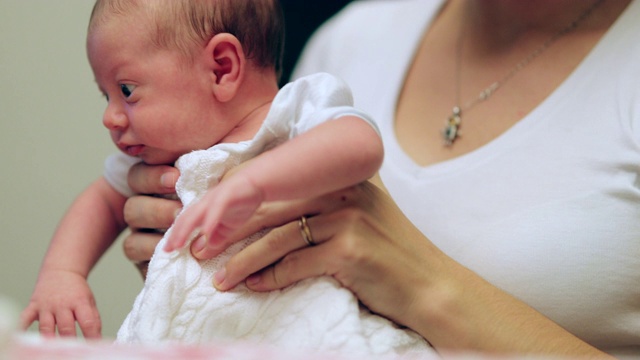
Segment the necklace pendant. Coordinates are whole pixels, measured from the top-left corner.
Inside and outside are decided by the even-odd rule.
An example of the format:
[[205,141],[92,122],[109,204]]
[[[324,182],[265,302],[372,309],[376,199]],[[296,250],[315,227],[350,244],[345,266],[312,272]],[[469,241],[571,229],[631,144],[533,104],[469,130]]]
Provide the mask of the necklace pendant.
[[442,132],[442,135],[446,146],[452,146],[454,142],[459,136],[459,130],[461,123],[461,109],[456,105],[453,109],[452,113],[447,120],[444,128]]

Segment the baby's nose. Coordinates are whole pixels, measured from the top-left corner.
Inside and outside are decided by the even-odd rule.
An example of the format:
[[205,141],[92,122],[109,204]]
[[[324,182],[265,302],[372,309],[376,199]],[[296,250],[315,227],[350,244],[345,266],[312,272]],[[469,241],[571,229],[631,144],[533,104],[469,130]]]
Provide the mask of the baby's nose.
[[103,115],[103,124],[107,129],[112,130],[121,130],[127,127],[128,121],[126,115],[121,111],[120,111],[114,106],[109,105],[105,111]]

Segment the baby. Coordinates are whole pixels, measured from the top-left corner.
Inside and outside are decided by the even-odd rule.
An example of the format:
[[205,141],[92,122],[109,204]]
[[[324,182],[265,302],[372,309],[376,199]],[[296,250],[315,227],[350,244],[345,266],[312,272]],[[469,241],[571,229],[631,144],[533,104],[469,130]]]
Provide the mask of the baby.
[[[86,279],[92,267],[125,227],[122,210],[127,196],[133,195],[125,180],[130,167],[140,160],[148,164],[175,164],[181,174],[175,189],[185,208],[175,221],[181,235],[172,235],[172,226],[152,257],[144,287],[119,332],[118,342],[154,342],[169,339],[195,343],[225,340],[250,340],[285,346],[365,354],[399,353],[430,348],[426,342],[413,332],[397,328],[391,322],[360,307],[355,296],[330,277],[310,279],[278,292],[255,293],[241,285],[229,292],[218,292],[212,285],[213,275],[230,256],[260,237],[264,231],[234,245],[219,256],[207,261],[198,261],[189,254],[187,234],[196,233],[218,242],[246,222],[262,202],[316,196],[354,185],[373,176],[382,162],[382,145],[374,124],[366,115],[353,108],[350,91],[341,81],[327,74],[311,75],[279,89],[277,84],[282,46],[283,25],[278,0],[98,0],[92,13],[87,38],[88,57],[98,85],[108,102],[103,121],[121,153],[107,160],[105,174],[81,194],[63,218],[46,254],[30,303],[21,315],[24,328],[37,320],[44,335],[75,335],[76,320],[86,338],[100,337],[100,318]],[[301,247],[313,245],[312,235],[304,217],[300,221]]]

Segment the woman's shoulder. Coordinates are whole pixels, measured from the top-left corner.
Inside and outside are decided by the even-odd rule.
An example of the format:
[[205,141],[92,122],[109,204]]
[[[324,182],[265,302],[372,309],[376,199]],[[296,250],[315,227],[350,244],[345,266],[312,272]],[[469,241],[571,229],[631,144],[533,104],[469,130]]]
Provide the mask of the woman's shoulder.
[[311,40],[322,39],[332,42],[352,43],[356,45],[366,40],[366,44],[374,43],[381,47],[385,44],[378,41],[369,41],[380,38],[401,41],[406,28],[417,28],[422,29],[424,22],[429,18],[439,9],[443,2],[442,0],[398,0],[394,1],[354,1],[320,27]]

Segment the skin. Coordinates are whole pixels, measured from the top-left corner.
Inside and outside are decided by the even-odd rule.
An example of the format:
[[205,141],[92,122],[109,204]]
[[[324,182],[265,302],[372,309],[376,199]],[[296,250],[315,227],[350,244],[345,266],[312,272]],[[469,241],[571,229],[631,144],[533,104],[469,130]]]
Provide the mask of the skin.
[[[527,354],[589,358],[609,358],[606,354],[577,338],[524,303],[490,284],[440,251],[408,221],[385,192],[368,182],[321,197],[299,201],[264,203],[238,234],[238,238],[266,226],[276,226],[269,234],[232,258],[215,278],[215,286],[224,291],[242,282],[256,291],[279,289],[305,278],[321,275],[331,275],[352,291],[369,308],[415,330],[441,351],[469,350],[497,354]],[[501,76],[584,10],[587,4],[575,1],[546,1],[534,3],[510,0],[449,1],[424,37],[405,82],[396,113],[396,134],[405,151],[419,164],[425,166],[454,158],[474,150],[496,138],[539,104],[570,74],[628,4],[628,0],[605,2],[573,32],[561,38],[542,56],[531,63],[488,101],[464,115],[464,134],[455,147],[445,148],[435,141],[424,141],[424,134],[438,134],[455,101],[455,89],[451,82],[460,24],[468,26],[462,56],[461,99],[469,99]],[[143,193],[152,193],[161,189],[158,174],[173,174],[174,170],[139,167],[131,172],[129,180],[133,187]],[[295,221],[301,214],[315,214],[308,221],[317,247],[304,247]],[[168,216],[157,222],[138,213],[132,223],[139,228],[155,228],[164,226],[171,220]],[[136,210],[158,209],[154,200],[147,197],[133,197],[128,201]],[[195,241],[191,249],[196,258],[209,258],[219,251],[205,247],[204,241]],[[134,245],[137,240],[134,232],[127,241]],[[165,207],[179,207],[177,203],[164,203]],[[527,97],[517,90],[527,88]]]

